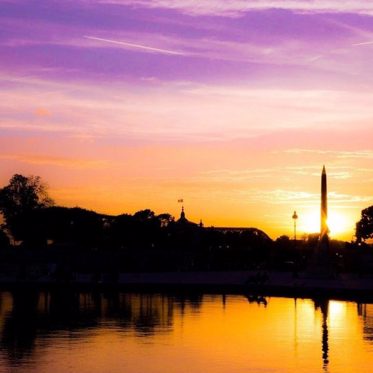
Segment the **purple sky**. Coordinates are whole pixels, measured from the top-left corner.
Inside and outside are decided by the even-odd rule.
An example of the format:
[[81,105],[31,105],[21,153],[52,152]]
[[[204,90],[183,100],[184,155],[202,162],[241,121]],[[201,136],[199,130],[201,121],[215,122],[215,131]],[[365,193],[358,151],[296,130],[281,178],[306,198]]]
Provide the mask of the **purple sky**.
[[[325,162],[330,173],[331,191],[342,197],[334,201],[334,209],[350,219],[349,236],[362,207],[372,204],[373,152],[371,141],[373,133],[373,3],[366,1],[216,0],[204,1],[182,0],[97,0],[53,1],[12,0],[0,2],[0,146],[1,182],[5,184],[13,173],[39,174],[49,182],[51,191],[58,203],[85,207],[116,213],[148,207],[178,213],[177,198],[184,197],[192,219],[203,218],[207,224],[256,225],[274,235],[288,232],[292,225],[284,222],[294,209],[300,210],[300,219],[318,208],[318,174]],[[262,213],[274,204],[272,216]]]

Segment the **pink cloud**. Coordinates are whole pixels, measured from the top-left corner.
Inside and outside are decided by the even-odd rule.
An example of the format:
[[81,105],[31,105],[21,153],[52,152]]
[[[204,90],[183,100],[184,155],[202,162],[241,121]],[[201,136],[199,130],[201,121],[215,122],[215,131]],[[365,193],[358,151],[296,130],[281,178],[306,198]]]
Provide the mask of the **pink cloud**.
[[117,4],[139,6],[153,8],[158,8],[175,9],[193,15],[238,16],[245,12],[253,10],[282,9],[300,12],[306,12],[327,13],[331,12],[338,13],[342,12],[364,14],[373,14],[373,5],[367,1],[359,0],[331,0],[327,1],[323,0],[263,0],[259,1],[253,0],[232,0],[228,1],[220,0],[198,1],[192,0],[177,0],[179,1],[168,0],[92,0],[95,2],[105,4]]

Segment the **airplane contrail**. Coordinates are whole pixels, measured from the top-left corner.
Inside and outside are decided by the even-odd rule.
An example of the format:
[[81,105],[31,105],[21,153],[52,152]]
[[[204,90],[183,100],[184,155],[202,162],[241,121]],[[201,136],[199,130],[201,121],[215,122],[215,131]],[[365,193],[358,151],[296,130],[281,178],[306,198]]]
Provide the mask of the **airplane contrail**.
[[369,42],[364,42],[352,44],[354,46],[359,46],[368,45],[372,45],[373,43],[373,41],[367,41]]
[[164,49],[147,46],[139,44],[130,43],[122,41],[119,41],[101,38],[97,37],[89,36],[84,36],[84,38],[92,40],[100,41],[108,43],[126,46],[131,48],[135,48],[144,50],[149,51],[156,52],[164,54],[179,55],[183,55],[185,54],[181,52]]

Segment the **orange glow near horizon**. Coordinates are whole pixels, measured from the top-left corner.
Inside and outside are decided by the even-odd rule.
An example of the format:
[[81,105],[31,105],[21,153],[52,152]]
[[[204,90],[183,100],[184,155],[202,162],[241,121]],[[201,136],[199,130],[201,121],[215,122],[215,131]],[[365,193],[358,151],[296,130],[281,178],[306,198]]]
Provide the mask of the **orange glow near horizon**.
[[[291,176],[306,192],[285,190],[288,176],[280,177],[276,168],[263,172],[259,169],[239,172],[245,177],[231,175],[228,171],[198,172],[196,177],[193,172],[186,170],[185,176],[173,168],[159,169],[158,174],[149,169],[150,165],[146,164],[138,169],[125,167],[116,174],[119,165],[111,165],[107,169],[75,170],[42,164],[31,167],[21,167],[20,173],[40,175],[49,186],[49,191],[56,204],[69,207],[77,206],[102,213],[116,215],[123,213],[134,213],[139,210],[150,208],[157,214],[167,212],[178,218],[181,206],[176,202],[180,198],[184,199],[185,210],[188,220],[198,223],[202,219],[205,226],[257,227],[274,239],[282,235],[293,236],[292,212],[296,210],[299,217],[297,223],[297,234],[300,239],[305,233],[315,233],[320,231],[320,209],[318,189],[319,176]],[[336,208],[331,204],[329,208],[329,225],[331,237],[350,241],[354,233],[355,224],[360,217],[360,210],[368,206],[366,201],[355,201],[353,208],[343,205],[351,202],[341,200],[351,198],[341,193],[339,204]],[[351,186],[331,178],[328,184],[332,186],[348,186],[346,193]],[[6,185],[9,179],[2,177],[2,185]],[[153,158],[147,162],[157,163]],[[269,179],[273,173],[276,180]],[[164,164],[171,164],[167,159]],[[135,178],[132,174],[139,174]]]
[[[328,225],[331,237],[335,238],[342,237],[346,237],[352,231],[352,227],[354,227],[355,222],[354,217],[344,212],[330,211],[328,215]],[[299,231],[306,233],[316,233],[320,231],[320,213],[319,209],[315,208],[305,213],[304,217],[299,217]]]

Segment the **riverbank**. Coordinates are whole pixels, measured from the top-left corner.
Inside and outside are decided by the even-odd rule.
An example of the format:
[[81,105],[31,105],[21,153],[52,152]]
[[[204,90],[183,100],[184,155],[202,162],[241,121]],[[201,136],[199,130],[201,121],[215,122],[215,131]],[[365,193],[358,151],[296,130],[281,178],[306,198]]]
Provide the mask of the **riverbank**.
[[253,294],[265,296],[287,296],[304,298],[323,297],[338,299],[354,300],[361,299],[373,301],[373,277],[362,277],[355,274],[340,274],[336,277],[321,275],[302,273],[295,275],[290,272],[242,271],[225,271],[223,272],[174,272],[152,273],[121,273],[116,276],[107,274],[97,275],[76,273],[68,279],[58,280],[50,276],[46,276],[33,279],[18,279],[10,277],[0,277],[0,288],[7,289],[40,288],[38,289],[69,288],[81,290],[109,289],[128,291],[150,291],[154,292],[175,291],[191,291],[221,293],[230,293]]
[[129,288],[146,289],[167,289],[171,290],[184,289],[200,289],[204,291],[266,295],[290,296],[303,298],[322,297],[341,299],[364,299],[373,300],[373,277],[360,277],[356,274],[341,274],[336,277],[331,277],[320,274],[313,274],[301,273],[296,276],[290,272],[241,271],[240,271],[238,272],[200,272],[178,273],[162,273],[124,274],[120,276],[119,284],[124,285]]

